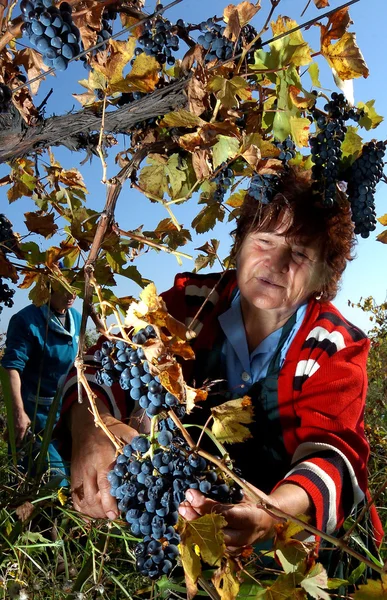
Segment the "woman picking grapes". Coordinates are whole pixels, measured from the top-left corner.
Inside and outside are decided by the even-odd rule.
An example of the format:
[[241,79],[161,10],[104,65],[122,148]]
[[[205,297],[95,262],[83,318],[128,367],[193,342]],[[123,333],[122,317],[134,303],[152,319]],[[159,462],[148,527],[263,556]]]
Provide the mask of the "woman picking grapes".
[[[248,195],[242,209],[235,234],[233,252],[236,268],[223,274],[202,275],[186,273],[177,276],[173,287],[163,295],[169,312],[177,319],[193,327],[197,335],[193,343],[195,363],[186,365],[185,378],[197,387],[216,379],[208,399],[190,415],[191,422],[204,424],[209,416],[208,408],[233,397],[250,396],[254,405],[255,419],[249,441],[231,446],[230,453],[242,475],[264,499],[291,515],[305,514],[316,527],[329,533],[337,532],[346,518],[367,494],[367,463],[369,448],[364,433],[363,415],[367,388],[366,365],[369,343],[364,333],[347,321],[331,303],[337,292],[340,279],[353,250],[354,234],[348,202],[343,194],[337,190],[334,206],[328,209],[319,195],[314,192],[308,173],[289,169],[277,186],[271,198],[263,197],[261,202]],[[76,403],[76,385],[74,380],[68,382],[65,402],[72,438],[72,486],[74,506],[90,517],[118,517],[116,500],[110,494],[107,474],[114,461],[114,449],[105,434],[96,427],[86,405]],[[227,520],[225,539],[228,547],[237,548],[272,538],[277,520],[246,497],[235,505],[208,498],[197,489],[188,489],[179,513],[188,520],[212,511],[221,512]],[[98,406],[103,419],[114,434],[128,442],[141,431],[146,431],[148,422],[139,407],[132,411],[133,401],[127,402],[125,394],[115,383],[112,387],[94,384]],[[380,523],[375,511],[372,516],[376,535],[380,535]]]

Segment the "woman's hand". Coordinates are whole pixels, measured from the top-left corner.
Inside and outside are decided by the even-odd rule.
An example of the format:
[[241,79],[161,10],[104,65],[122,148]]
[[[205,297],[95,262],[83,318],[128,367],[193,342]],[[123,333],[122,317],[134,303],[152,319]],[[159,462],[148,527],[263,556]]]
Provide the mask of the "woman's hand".
[[[14,420],[15,438],[15,442],[17,447],[21,445],[26,434],[31,424],[31,420],[23,408],[17,409],[16,410],[14,406],[13,414]],[[9,434],[7,431],[7,440],[9,440]]]
[[[71,478],[71,487],[74,506],[77,510],[93,518],[106,518],[113,519],[117,518],[119,513],[115,498],[110,495],[110,485],[106,477],[114,462],[116,455],[114,447],[105,433],[99,428],[95,426],[93,418],[87,408],[87,401],[80,405],[76,405],[72,408],[71,421],[72,445]],[[137,431],[111,416],[103,405],[99,407],[101,417],[112,433],[117,437],[128,443],[137,435]]]
[[[212,512],[223,515],[228,524],[224,531],[226,545],[232,550],[273,538],[275,533],[275,525],[279,523],[280,519],[270,515],[267,511],[262,508],[247,494],[239,504],[221,504],[205,496],[196,490],[191,489],[186,492],[186,501],[179,506],[180,515],[187,520],[194,520],[199,517]],[[298,515],[302,514],[311,516],[313,512],[311,501],[307,493],[298,485],[283,483],[269,496],[250,484],[247,484],[262,500],[290,515]]]
[[[254,543],[258,541],[269,539],[274,536],[274,525],[278,523],[278,519],[273,518],[264,510],[257,506],[255,502],[247,497],[237,504],[221,504],[211,499],[207,498],[197,490],[191,489],[186,492],[187,501],[181,504],[179,508],[179,513],[187,520],[193,520],[206,514],[214,512],[223,515],[227,522],[227,526],[224,530],[225,542],[230,549],[240,548]],[[278,506],[277,501],[266,496],[257,490],[262,497],[272,504]]]

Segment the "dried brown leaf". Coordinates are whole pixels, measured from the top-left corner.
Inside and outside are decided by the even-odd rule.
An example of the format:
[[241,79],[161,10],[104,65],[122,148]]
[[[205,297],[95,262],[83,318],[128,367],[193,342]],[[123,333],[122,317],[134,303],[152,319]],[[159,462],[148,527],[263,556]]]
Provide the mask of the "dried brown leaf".
[[35,509],[34,505],[30,502],[29,501],[25,501],[24,503],[16,508],[15,512],[19,519],[23,522],[29,519],[33,513]]
[[198,182],[209,178],[212,173],[212,167],[210,161],[210,153],[206,150],[201,150],[197,149],[192,154],[192,165],[196,175]]
[[36,212],[28,212],[24,214],[26,218],[25,223],[27,227],[30,232],[37,233],[44,236],[45,238],[49,238],[58,230],[58,226],[54,222],[54,213],[44,214],[41,210]]

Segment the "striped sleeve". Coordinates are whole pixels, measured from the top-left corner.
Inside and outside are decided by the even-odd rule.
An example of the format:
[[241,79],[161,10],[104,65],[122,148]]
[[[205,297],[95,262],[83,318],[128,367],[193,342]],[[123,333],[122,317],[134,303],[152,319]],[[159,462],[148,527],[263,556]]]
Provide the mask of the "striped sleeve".
[[364,433],[363,418],[367,386],[366,369],[369,341],[363,336],[354,340],[352,336],[342,335],[339,331],[329,332],[314,329],[304,345],[309,347],[308,355],[301,354],[294,380],[295,397],[294,408],[297,424],[295,429],[291,468],[281,483],[291,482],[300,486],[307,492],[314,504],[316,527],[331,534],[340,527],[355,505],[361,501],[367,488],[367,464],[369,449]]

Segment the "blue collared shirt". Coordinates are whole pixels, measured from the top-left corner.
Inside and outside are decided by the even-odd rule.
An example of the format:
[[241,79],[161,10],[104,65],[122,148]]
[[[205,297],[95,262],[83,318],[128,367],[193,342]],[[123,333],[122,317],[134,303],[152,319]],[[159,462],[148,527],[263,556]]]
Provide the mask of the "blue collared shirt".
[[[233,396],[243,395],[250,387],[254,383],[265,377],[270,363],[282,334],[283,327],[273,332],[262,341],[253,352],[249,353],[244,324],[241,310],[240,293],[238,290],[229,309],[219,316],[219,322],[225,335],[225,339],[222,349],[222,358],[225,362],[229,389]],[[280,363],[282,368],[289,347],[301,325],[307,309],[307,302],[298,308],[296,315],[296,321],[290,333],[281,350]]]

